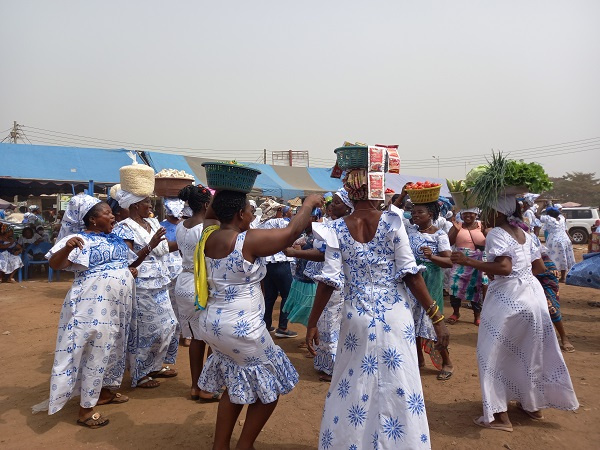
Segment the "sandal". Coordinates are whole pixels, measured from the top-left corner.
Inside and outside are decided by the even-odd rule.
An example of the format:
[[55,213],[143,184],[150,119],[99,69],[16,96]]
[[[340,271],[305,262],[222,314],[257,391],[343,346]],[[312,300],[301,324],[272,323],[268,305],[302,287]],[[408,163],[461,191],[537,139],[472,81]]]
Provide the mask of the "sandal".
[[174,370],[169,367],[171,366],[164,366],[158,371],[152,372],[148,374],[150,376],[154,378],[168,378],[175,377],[179,374]]
[[486,423],[482,415],[481,417],[473,419],[473,422],[477,425],[484,428],[497,430],[509,432],[513,432],[512,424],[510,425],[504,424],[500,422],[496,422]]
[[567,353],[571,353],[575,352],[575,349],[573,345],[571,344],[567,344],[565,345],[561,344],[560,346],[561,350]]
[[544,420],[544,417],[541,411],[532,412],[528,411],[523,408],[521,403],[517,402],[517,406],[520,410],[528,415],[532,420],[539,421]]
[[109,419],[105,418],[100,413],[96,412],[85,420],[79,419],[77,420],[77,424],[83,426],[93,429],[99,428],[104,426],[109,423]]
[[452,377],[453,373],[452,371],[443,370],[443,369],[438,373],[437,378],[437,380],[443,381],[447,381],[448,380]]
[[480,326],[480,322],[481,322],[479,318],[478,319],[474,319],[474,325],[478,327]]
[[115,393],[114,396],[107,401],[102,402],[98,401],[96,405],[117,404],[125,403],[129,401],[129,397],[126,396],[119,393]]
[[208,403],[219,402],[221,398],[221,391],[215,393],[210,397],[203,397],[199,396],[198,401],[201,403]]
[[447,320],[446,318],[446,323],[453,325],[457,323],[460,317],[460,314],[452,314]]
[[151,376],[146,376],[137,382],[137,387],[142,388],[155,388],[160,386],[160,382],[158,380],[154,380]]

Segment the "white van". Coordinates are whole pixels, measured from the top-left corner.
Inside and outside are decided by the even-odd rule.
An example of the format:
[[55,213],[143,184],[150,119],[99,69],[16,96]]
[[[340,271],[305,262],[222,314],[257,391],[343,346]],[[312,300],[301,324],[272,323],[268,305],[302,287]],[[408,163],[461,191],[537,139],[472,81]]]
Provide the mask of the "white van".
[[568,232],[574,244],[586,244],[592,232],[592,228],[597,220],[600,219],[598,208],[592,207],[566,207],[562,209],[562,214],[565,216]]

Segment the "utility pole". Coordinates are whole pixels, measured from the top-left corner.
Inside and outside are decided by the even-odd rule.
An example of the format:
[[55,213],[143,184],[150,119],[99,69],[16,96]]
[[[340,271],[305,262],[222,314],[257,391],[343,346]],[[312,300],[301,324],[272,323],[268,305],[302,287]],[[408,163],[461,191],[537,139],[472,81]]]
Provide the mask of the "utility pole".
[[10,131],[7,137],[4,138],[1,142],[7,141],[16,145],[20,139],[24,144],[26,139],[31,145],[31,143],[22,130],[20,125],[15,121],[13,121],[13,127]]
[[439,179],[440,175],[440,156],[433,156],[433,158],[437,160],[437,176]]
[[265,148],[263,151],[263,162],[266,166],[267,162],[267,151]]
[[292,150],[289,150],[289,166],[292,167],[293,165],[293,161]]

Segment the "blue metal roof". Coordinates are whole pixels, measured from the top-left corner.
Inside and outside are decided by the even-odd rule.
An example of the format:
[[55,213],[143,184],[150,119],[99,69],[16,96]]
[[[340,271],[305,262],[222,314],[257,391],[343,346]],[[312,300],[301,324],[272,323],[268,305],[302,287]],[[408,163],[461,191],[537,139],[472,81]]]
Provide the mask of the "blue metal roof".
[[[0,178],[11,178],[24,180],[61,181],[72,183],[87,182],[92,179],[95,183],[115,184],[119,182],[119,168],[132,162],[125,149],[106,149],[48,146],[37,145],[0,143]],[[143,162],[137,158],[138,162]]]

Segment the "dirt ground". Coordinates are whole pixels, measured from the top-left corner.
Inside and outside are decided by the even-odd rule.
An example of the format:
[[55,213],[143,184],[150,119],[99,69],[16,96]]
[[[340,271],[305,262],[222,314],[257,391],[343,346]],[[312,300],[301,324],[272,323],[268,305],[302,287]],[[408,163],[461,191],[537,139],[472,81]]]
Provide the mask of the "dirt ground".
[[[32,415],[31,406],[47,398],[58,316],[64,296],[71,284],[66,276],[60,282],[48,283],[41,276],[20,284],[0,284],[0,365],[3,369],[0,379],[0,449],[75,448],[127,449],[132,448],[210,448],[218,404],[201,404],[188,399],[190,380],[187,349],[181,346],[177,363],[178,377],[161,381],[163,386],[151,390],[122,388],[131,399],[127,404],[102,406],[97,409],[111,418],[109,426],[95,430],[85,429],[76,425],[77,401],[72,401],[53,417],[43,413]],[[456,374],[447,382],[436,381],[436,372],[429,363],[422,375],[433,449],[600,449],[600,389],[600,308],[587,306],[588,301],[600,301],[600,290],[563,286],[561,300],[566,329],[577,352],[565,356],[581,406],[577,412],[546,410],[544,422],[534,422],[514,407],[508,410],[516,430],[512,433],[481,429],[471,423],[471,418],[481,414],[480,394],[475,353],[477,330],[470,319],[470,311],[464,309],[461,322],[451,327],[451,349]],[[313,449],[317,447],[321,414],[328,384],[319,381],[305,352],[297,347],[303,338],[304,327],[291,325],[300,337],[276,341],[289,356],[300,374],[300,383],[290,394],[281,398],[278,406],[256,443],[257,449]],[[239,423],[234,432],[233,446],[241,430]],[[580,261],[582,248],[577,248],[576,255]],[[130,384],[127,374],[124,383]]]

